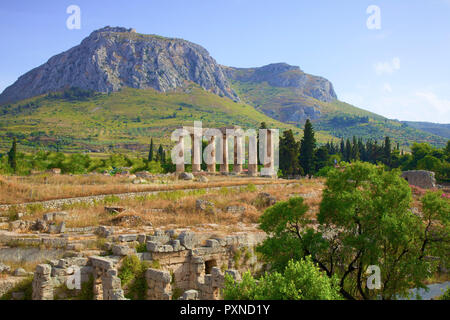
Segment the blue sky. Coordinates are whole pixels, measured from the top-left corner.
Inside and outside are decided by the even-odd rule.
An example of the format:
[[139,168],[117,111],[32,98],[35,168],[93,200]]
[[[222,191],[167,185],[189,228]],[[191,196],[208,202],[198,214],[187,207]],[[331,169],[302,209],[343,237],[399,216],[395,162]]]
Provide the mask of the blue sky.
[[[0,26],[2,41],[0,53],[0,92],[24,73],[46,62],[49,58],[78,44],[94,30],[108,25],[136,28],[138,32],[183,38],[204,46],[220,64],[239,67],[254,67],[276,62],[283,62],[300,66],[305,72],[322,76],[332,81],[339,99],[391,118],[406,120],[450,123],[450,0],[311,0],[307,1],[299,0],[168,0],[86,1],[82,0],[32,1],[2,1],[0,5]],[[67,7],[73,4],[81,8],[81,30],[70,30],[66,27]],[[381,29],[369,29],[365,23],[371,15],[365,12],[371,4],[380,7]]]

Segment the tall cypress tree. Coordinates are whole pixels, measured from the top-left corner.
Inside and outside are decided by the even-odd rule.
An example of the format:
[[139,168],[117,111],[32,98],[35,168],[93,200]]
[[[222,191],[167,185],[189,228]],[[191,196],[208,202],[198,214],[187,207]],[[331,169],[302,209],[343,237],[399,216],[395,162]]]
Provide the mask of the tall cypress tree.
[[315,166],[314,165],[314,157],[316,145],[316,141],[314,135],[314,131],[311,123],[308,118],[305,123],[304,134],[300,144],[300,154],[299,158],[300,166],[303,168],[305,175],[311,175],[314,171]]
[[10,150],[8,153],[8,162],[11,168],[13,169],[14,173],[17,171],[17,141],[15,137],[14,137],[11,149]]
[[352,149],[351,143],[349,139],[347,138],[345,146],[345,153],[344,155],[346,163],[351,161]]
[[279,148],[279,166],[282,171],[284,175],[302,174],[299,162],[299,144],[295,140],[292,130],[283,131],[283,135],[280,139]]
[[385,138],[384,147],[384,154],[385,164],[389,166],[391,163],[392,158],[391,145],[390,139],[387,135]]
[[352,160],[358,160],[360,159],[360,155],[357,141],[356,136],[353,136],[352,147],[351,156]]
[[158,149],[158,156],[161,163],[165,163],[165,155],[164,150],[161,144]]
[[148,161],[153,161],[154,148],[153,139],[151,139],[150,147],[148,157]]

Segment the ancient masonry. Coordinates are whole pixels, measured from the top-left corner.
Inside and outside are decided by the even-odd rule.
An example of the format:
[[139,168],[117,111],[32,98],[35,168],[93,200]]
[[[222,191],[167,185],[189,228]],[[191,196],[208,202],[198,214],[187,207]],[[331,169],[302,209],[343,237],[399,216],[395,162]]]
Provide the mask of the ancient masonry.
[[428,189],[435,188],[436,184],[435,173],[430,171],[420,170],[413,170],[409,171],[406,171],[402,173],[402,177],[407,180],[410,185],[413,185],[421,188]]
[[[32,284],[32,300],[51,300],[56,298],[58,290],[62,287],[67,287],[69,283],[74,283],[78,280],[80,285],[90,285],[94,299],[99,300],[124,300],[125,296],[118,274],[124,257],[128,255],[135,255],[142,261],[147,261],[150,266],[145,272],[145,280],[148,286],[146,300],[169,300],[174,298],[188,300],[209,300],[222,299],[221,290],[224,285],[225,274],[229,274],[235,279],[239,280],[241,272],[250,269],[259,271],[262,267],[252,249],[265,238],[265,234],[261,232],[251,233],[239,233],[229,236],[204,239],[205,235],[186,230],[177,235],[174,230],[163,231],[155,230],[152,235],[140,234],[114,234],[114,228],[102,226],[95,232],[105,237],[110,255],[95,255],[87,256],[86,252],[79,252],[73,256],[49,261],[45,264],[40,264],[36,267]],[[145,244],[146,251],[137,253],[135,247],[140,244]],[[73,249],[74,243],[65,245]]]
[[[206,137],[209,143],[206,149],[208,154],[207,172],[212,173],[216,173],[216,158],[219,157],[220,171],[223,175],[229,172],[229,154],[228,143],[231,137],[233,143],[234,155],[232,159],[233,171],[236,175],[243,172],[243,165],[245,162],[245,135],[243,130],[237,126],[231,126],[218,129],[187,127],[178,128],[183,132],[178,137],[178,142],[176,148],[179,161],[175,161],[176,165],[176,173],[182,173],[185,169],[184,155],[185,150],[184,139],[186,135],[191,138],[191,154],[192,172],[197,173],[201,171],[201,163],[202,159],[201,148],[201,138]],[[267,129],[265,139],[261,139],[266,143],[260,151],[260,156],[265,168],[260,174],[264,176],[274,176],[275,152],[275,130]],[[253,176],[258,175],[258,157],[256,131],[254,135],[249,135],[248,168],[248,175]],[[216,145],[219,145],[220,151],[216,156]]]

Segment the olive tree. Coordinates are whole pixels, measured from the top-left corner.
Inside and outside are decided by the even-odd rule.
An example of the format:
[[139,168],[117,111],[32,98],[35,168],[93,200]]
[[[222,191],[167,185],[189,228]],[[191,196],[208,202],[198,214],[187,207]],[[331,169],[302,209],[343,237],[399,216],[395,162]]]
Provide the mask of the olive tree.
[[[318,224],[314,224],[307,207],[302,198],[292,198],[288,201],[275,204],[261,216],[260,226],[269,236],[258,249],[276,271],[283,270],[290,259],[299,260],[308,255],[329,277],[339,277],[340,294],[349,299],[394,299],[400,296],[406,296],[411,287],[424,287],[423,280],[432,275],[437,269],[439,262],[446,262],[449,248],[449,202],[438,193],[428,193],[422,200],[422,214],[411,212],[412,196],[411,189],[406,181],[400,177],[400,171],[385,171],[383,167],[373,165],[368,163],[357,162],[340,169],[334,169],[329,172],[317,219]],[[379,286],[367,285],[372,265],[380,269]]]

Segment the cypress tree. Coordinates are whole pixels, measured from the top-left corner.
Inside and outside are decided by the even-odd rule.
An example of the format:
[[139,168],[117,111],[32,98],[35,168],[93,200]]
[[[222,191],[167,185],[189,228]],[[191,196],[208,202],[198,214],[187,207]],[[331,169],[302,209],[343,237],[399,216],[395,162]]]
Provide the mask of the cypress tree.
[[279,166],[282,171],[284,175],[288,175],[301,174],[301,170],[299,162],[299,144],[295,141],[292,130],[283,131],[283,135],[280,139],[279,150],[280,155],[279,156]]
[[356,136],[353,136],[352,148],[351,155],[352,160],[358,160],[360,159],[360,155],[357,141]]
[[314,164],[314,158],[316,145],[316,141],[314,135],[314,131],[311,123],[309,119],[307,119],[305,125],[304,130],[304,134],[300,144],[300,154],[299,159],[300,165],[303,169],[305,175],[311,175],[313,172],[315,167]]
[[391,148],[391,144],[390,139],[387,135],[385,138],[384,147],[384,152],[385,164],[390,166],[392,157]]
[[164,150],[161,144],[158,149],[158,156],[161,163],[165,163],[165,155]]
[[17,168],[17,141],[15,137],[14,137],[11,149],[10,150],[8,153],[8,162],[11,168],[13,169],[14,173],[16,172]]
[[148,157],[148,161],[153,161],[154,148],[153,139],[151,139],[150,147]]
[[345,153],[344,158],[345,156],[345,161],[349,162],[351,161],[352,149],[351,143],[349,139],[346,140],[345,149]]

